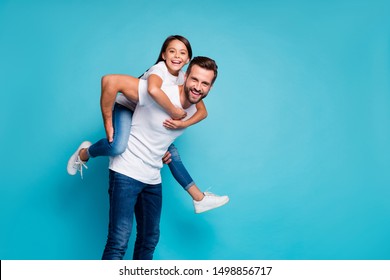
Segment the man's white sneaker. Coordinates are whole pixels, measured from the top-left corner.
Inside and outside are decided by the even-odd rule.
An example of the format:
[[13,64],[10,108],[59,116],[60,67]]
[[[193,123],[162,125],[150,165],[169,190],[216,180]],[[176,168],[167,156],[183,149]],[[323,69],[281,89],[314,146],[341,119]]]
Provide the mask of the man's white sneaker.
[[204,192],[204,198],[200,201],[193,201],[195,210],[195,213],[198,214],[224,205],[229,202],[229,197],[227,196],[219,196],[209,192]]
[[88,168],[83,160],[81,160],[79,156],[79,152],[81,149],[90,147],[92,144],[92,143],[88,141],[84,141],[78,148],[70,158],[68,161],[67,170],[68,174],[70,175],[74,175],[79,171],[82,179],[83,177],[83,168],[84,166],[87,170]]

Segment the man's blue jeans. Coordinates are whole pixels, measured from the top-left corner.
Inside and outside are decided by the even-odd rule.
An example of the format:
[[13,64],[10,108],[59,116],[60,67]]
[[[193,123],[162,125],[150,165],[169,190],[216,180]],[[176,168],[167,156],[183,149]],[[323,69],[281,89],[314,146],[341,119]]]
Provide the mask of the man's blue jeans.
[[162,188],[161,184],[152,185],[146,184],[124,175],[111,170],[109,170],[109,196],[110,204],[108,237],[102,259],[122,260],[126,252],[133,225],[133,217],[135,214],[137,225],[137,235],[133,255],[133,259],[138,260],[151,260],[156,246],[159,240],[160,232],[159,228],[162,203]]

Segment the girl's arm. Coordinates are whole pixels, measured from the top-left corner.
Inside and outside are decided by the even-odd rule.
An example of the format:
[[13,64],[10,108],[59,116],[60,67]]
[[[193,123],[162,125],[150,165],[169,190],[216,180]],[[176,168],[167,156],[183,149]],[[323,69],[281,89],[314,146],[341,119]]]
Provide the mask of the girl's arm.
[[202,99],[200,102],[196,104],[197,111],[192,117],[187,120],[183,121],[179,120],[167,120],[163,123],[164,127],[165,127],[169,129],[182,129],[197,123],[201,121],[207,117],[209,115],[208,114],[204,103]]
[[163,81],[158,75],[152,74],[148,77],[148,91],[152,98],[170,115],[172,119],[179,120],[185,117],[186,116],[186,112],[182,109],[174,106],[168,97],[165,93],[161,88]]
[[195,124],[205,119],[208,115],[205,104],[204,103],[202,99],[201,101],[196,104],[197,111],[196,112],[196,113],[187,120],[183,121],[184,125],[184,128]]

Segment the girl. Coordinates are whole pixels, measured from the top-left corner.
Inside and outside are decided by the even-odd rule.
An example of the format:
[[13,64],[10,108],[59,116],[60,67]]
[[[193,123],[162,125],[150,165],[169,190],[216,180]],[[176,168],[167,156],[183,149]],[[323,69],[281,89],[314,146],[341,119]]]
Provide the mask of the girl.
[[[188,40],[182,36],[176,35],[167,37],[163,44],[158,58],[155,64],[139,78],[148,80],[148,92],[157,103],[172,117],[163,124],[167,129],[182,129],[201,121],[207,117],[207,111],[202,101],[196,105],[198,112],[186,121],[180,121],[187,115],[183,109],[175,107],[161,89],[162,85],[175,85],[183,84],[184,80],[184,73],[181,69],[192,59],[192,49]],[[82,171],[83,167],[87,168],[86,163],[91,157],[104,156],[116,156],[121,154],[126,148],[130,133],[132,115],[136,105],[127,99],[124,95],[120,93],[117,98],[113,111],[113,124],[105,124],[106,134],[106,138],[100,140],[92,145],[89,141],[84,141],[70,158],[68,162],[67,170],[70,175],[74,175],[79,171],[82,178]],[[230,199],[226,196],[218,196],[208,192],[202,193],[196,185],[183,164],[177,150],[173,144],[167,149],[171,157],[168,161],[165,160],[178,183],[189,193],[193,200],[195,213],[200,213],[226,204]],[[126,83],[127,75],[108,75],[103,77],[102,82],[102,91],[111,90],[118,92],[122,85]]]

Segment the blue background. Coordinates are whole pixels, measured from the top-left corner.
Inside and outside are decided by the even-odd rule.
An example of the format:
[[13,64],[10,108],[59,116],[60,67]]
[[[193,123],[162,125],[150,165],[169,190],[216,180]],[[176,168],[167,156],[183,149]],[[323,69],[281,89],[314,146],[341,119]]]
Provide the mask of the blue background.
[[[105,242],[108,219],[108,158],[91,159],[83,180],[66,174],[66,162],[82,140],[96,141],[104,136],[99,104],[101,76],[112,72],[137,76],[154,63],[164,38],[172,34],[182,34],[190,40],[195,54],[210,56],[218,62],[220,73],[214,88],[205,100],[210,115],[205,121],[189,129],[176,143],[189,170],[202,190],[229,195],[231,200],[227,206],[199,215],[194,215],[191,199],[173,179],[167,167],[162,168],[164,201],[161,225],[161,239],[155,254],[155,259],[390,259],[390,202],[389,126],[390,120],[390,22],[388,1],[218,1],[200,0],[194,1],[48,1],[1,0],[0,4],[1,166],[0,201],[0,259],[100,259]],[[126,258],[131,258],[133,237]]]

